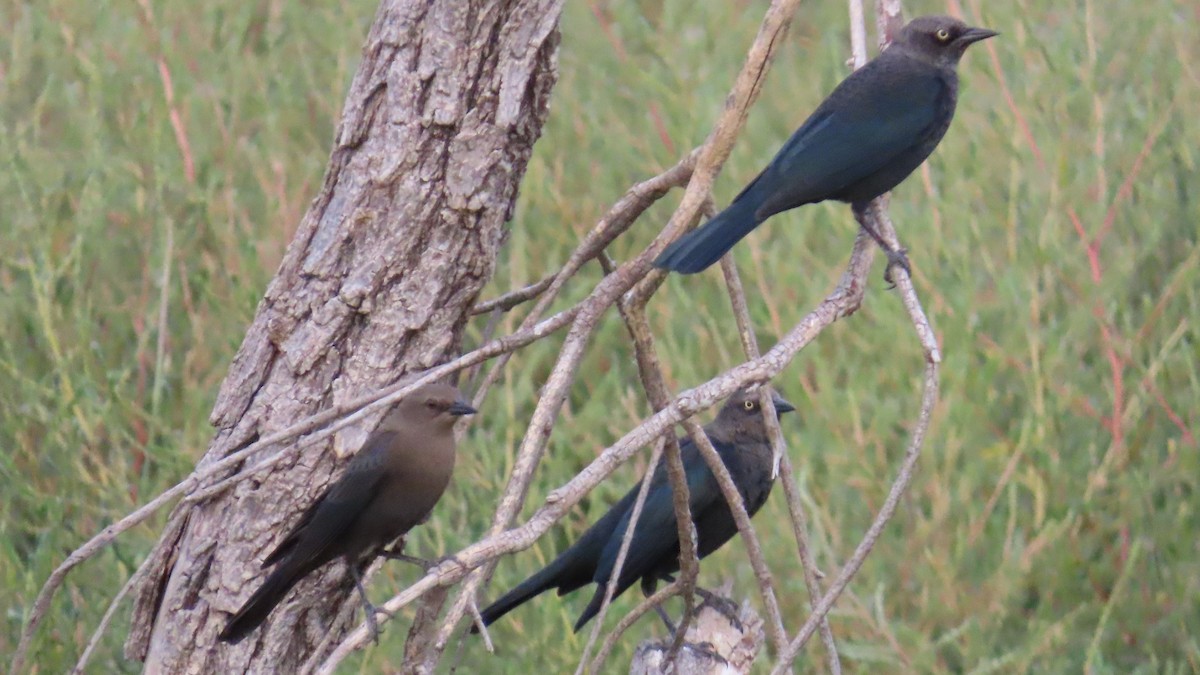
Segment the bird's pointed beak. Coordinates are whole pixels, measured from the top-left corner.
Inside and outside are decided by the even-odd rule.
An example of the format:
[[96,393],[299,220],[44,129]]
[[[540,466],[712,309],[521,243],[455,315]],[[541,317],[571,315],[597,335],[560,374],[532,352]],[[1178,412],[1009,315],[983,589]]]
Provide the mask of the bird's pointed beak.
[[453,416],[462,416],[475,414],[477,410],[465,402],[460,400],[456,401],[449,407],[448,412]]
[[986,28],[972,27],[962,33],[958,38],[958,42],[967,45],[993,37],[998,35],[999,33]]
[[795,406],[777,394],[773,394],[772,399],[778,416],[787,412],[791,412],[796,410]]

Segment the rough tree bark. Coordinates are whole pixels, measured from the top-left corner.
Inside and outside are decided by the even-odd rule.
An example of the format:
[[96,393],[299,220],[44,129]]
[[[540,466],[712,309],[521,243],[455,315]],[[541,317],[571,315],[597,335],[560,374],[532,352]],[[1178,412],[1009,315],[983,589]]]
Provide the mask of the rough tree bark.
[[[465,321],[482,287],[489,279],[531,150],[547,116],[548,99],[555,80],[561,0],[384,0],[366,41],[362,61],[350,87],[323,187],[304,217],[223,384],[210,419],[218,430],[201,464],[212,463],[240,447],[328,407],[371,391],[458,354]],[[241,672],[263,662],[273,671],[295,672],[324,636],[346,629],[334,621],[351,591],[342,565],[332,565],[303,582],[260,630],[235,648],[213,645],[223,623],[261,580],[259,565],[278,535],[336,474],[344,455],[356,450],[377,419],[361,428],[348,427],[330,443],[319,444],[203,503],[175,508],[150,561],[149,573],[138,588],[126,655],[144,660],[147,672]],[[268,447],[247,465],[278,450]]]

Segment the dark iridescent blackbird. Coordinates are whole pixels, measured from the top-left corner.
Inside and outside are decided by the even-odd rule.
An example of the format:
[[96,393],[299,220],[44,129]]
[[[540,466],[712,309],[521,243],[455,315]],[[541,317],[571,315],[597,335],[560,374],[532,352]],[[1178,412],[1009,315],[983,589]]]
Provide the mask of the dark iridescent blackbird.
[[[640,486],[633,488],[554,561],[482,611],[483,623],[489,624],[542,592],[556,588],[561,596],[595,582],[595,593],[575,625],[576,632],[599,612],[630,519]],[[730,473],[751,517],[762,507],[773,485],[773,454],[757,394],[740,390],[724,404],[715,420],[703,428]],[[640,579],[644,594],[651,595],[659,580],[668,580],[679,568],[679,542],[671,487],[665,470],[660,464],[655,473],[613,596],[619,595]],[[697,536],[698,555],[702,558],[721,547],[737,533],[737,525],[712,472],[690,439],[680,438],[680,446],[690,497],[690,509]],[[796,409],[777,395],[772,398],[778,414]]]
[[[954,114],[958,87],[956,68],[968,45],[998,34],[988,29],[970,27],[952,17],[930,16],[913,19],[878,57],[847,77],[788,140],[767,167],[716,217],[670,244],[656,260],[655,266],[687,274],[699,272],[716,262],[740,240],[770,216],[803,205],[833,199],[850,203],[857,219],[886,251],[878,234],[866,226],[862,216],[869,201],[897,186],[930,155],[946,132]],[[890,264],[906,265],[902,252],[889,252]]]

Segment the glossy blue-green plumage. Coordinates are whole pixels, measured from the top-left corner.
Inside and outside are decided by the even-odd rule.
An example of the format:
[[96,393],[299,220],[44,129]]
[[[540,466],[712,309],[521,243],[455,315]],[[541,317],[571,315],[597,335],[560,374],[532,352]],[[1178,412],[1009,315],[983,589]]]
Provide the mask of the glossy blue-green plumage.
[[[555,560],[481,612],[485,624],[490,624],[518,606],[549,589],[557,589],[560,596],[594,582],[594,595],[575,625],[576,631],[597,614],[614,571],[621,545],[630,523],[640,485],[634,487]],[[751,517],[764,504],[772,485],[773,456],[755,394],[743,391],[732,396],[705,431],[730,474]],[[672,489],[665,471],[660,466],[655,472],[615,590],[614,598],[639,580],[649,586],[679,570],[679,544]],[[735,521],[714,476],[691,439],[682,438],[680,447],[689,493],[689,507],[698,538],[698,555],[702,558],[721,547],[738,532]],[[780,413],[795,409],[778,396],[774,403]]]
[[693,274],[713,264],[741,239],[772,214],[833,198],[860,207],[899,184],[930,155],[947,131],[955,110],[958,62],[967,45],[995,34],[988,30],[972,28],[950,17],[920,17],[906,26],[889,49],[845,79],[786,142],[765,169],[716,217],[670,244],[655,262],[658,267]]

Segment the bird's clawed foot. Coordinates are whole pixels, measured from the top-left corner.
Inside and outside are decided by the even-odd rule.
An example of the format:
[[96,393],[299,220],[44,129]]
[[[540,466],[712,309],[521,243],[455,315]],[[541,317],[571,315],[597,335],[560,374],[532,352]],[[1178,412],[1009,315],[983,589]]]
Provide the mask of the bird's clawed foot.
[[[740,630],[744,629],[739,617],[740,609],[735,602],[724,596],[696,585],[693,592],[702,599],[702,603],[696,607],[693,613],[694,618],[704,606],[710,607],[726,618],[729,622]],[[665,625],[670,634],[674,635],[678,629],[678,625],[672,621],[666,611],[660,604],[655,607],[656,612]],[[667,580],[674,582],[673,577]]]
[[379,645],[380,628],[375,615],[382,614],[390,618],[395,618],[393,613],[375,605],[371,602],[362,579],[362,573],[357,565],[351,565],[350,570],[354,583],[362,601],[369,634],[372,641]]
[[888,261],[883,278],[888,285],[889,290],[893,289],[896,285],[893,279],[893,270],[898,267],[904,270],[911,278],[911,267],[907,257],[907,250],[901,247],[894,249],[888,244],[874,227],[871,221],[867,216],[867,205],[854,205],[852,211],[862,230],[868,234],[884,252]]
[[712,643],[707,642],[701,643],[685,643],[685,647],[701,654],[709,659],[718,663],[728,663],[724,656],[720,653]]
[[698,611],[705,606],[710,607],[728,620],[734,626],[739,630],[745,630],[739,618],[740,610],[739,606],[732,600],[726,597],[699,587],[694,590],[704,601]]
[[889,290],[895,288],[896,285],[893,279],[893,269],[897,267],[901,269],[911,278],[911,267],[907,255],[907,249],[901,248],[892,250],[884,248],[885,254],[888,260],[885,270],[883,278],[888,285]]
[[379,638],[382,632],[376,619],[377,615],[381,614],[386,616],[390,619],[395,617],[395,614],[364,600],[364,608],[365,618],[368,628],[370,638],[377,646],[380,642]]

